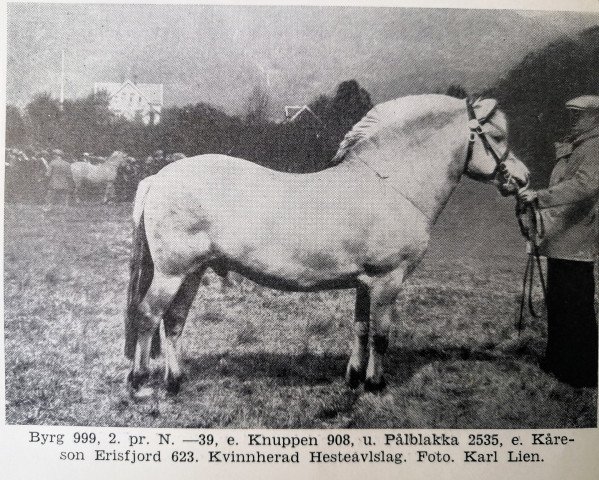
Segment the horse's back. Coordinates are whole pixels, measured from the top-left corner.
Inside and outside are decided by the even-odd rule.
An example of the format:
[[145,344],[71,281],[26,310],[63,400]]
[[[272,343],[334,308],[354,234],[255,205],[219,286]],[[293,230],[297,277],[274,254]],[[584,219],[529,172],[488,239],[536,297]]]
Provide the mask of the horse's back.
[[356,192],[367,188],[369,180],[353,175],[346,175],[339,170],[335,172],[328,170],[307,174],[299,174],[276,171],[243,159],[225,155],[209,154],[179,160],[163,168],[155,177],[153,181],[154,196],[158,196],[162,202],[175,201],[180,204],[192,202],[205,208],[220,208],[224,206],[241,214],[251,212],[255,214],[263,211],[270,216],[276,211],[290,215],[296,213],[302,216],[309,215],[315,217],[319,216],[318,211],[335,210],[341,211],[359,200]]
[[92,164],[85,162],[75,162],[71,164],[71,171],[75,182],[79,182],[84,181],[90,183],[99,184],[108,182],[112,182],[115,180],[117,172],[117,167],[113,165],[107,164],[92,165]]
[[254,178],[259,179],[283,179],[293,175],[288,173],[276,171],[241,158],[220,154],[205,154],[179,160],[168,165],[161,170],[158,175],[163,179],[174,179],[185,182],[198,182],[209,181],[213,184],[216,178],[226,182],[231,182],[236,178],[243,178],[250,180]]

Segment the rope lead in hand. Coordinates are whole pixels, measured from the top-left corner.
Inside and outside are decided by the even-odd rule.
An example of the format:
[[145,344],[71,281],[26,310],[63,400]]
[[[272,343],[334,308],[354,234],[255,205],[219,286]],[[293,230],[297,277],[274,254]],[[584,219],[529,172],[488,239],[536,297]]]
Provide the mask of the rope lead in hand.
[[[520,228],[524,235],[528,238],[527,247],[527,260],[522,285],[522,293],[520,305],[519,317],[517,326],[519,336],[523,328],[524,310],[527,299],[529,313],[535,318],[540,318],[541,314],[535,310],[533,299],[533,286],[534,288],[535,266],[539,273],[539,277],[543,295],[543,300],[546,305],[547,298],[547,290],[545,278],[540,257],[541,257],[538,242],[539,238],[544,235],[544,229],[542,224],[542,220],[538,215],[538,207],[536,203],[525,205],[518,201],[516,208]],[[524,225],[522,221],[523,214],[527,216],[529,220],[529,229]]]

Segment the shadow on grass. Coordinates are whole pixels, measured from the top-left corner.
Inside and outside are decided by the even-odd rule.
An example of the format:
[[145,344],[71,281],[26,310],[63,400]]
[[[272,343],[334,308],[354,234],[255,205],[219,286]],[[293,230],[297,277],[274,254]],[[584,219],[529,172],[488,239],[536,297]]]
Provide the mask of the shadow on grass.
[[[271,353],[266,352],[209,354],[185,359],[185,369],[189,379],[200,379],[233,377],[241,381],[259,378],[268,378],[275,379],[279,385],[314,385],[327,384],[337,381],[344,376],[349,355],[304,353],[300,354]],[[526,355],[516,357],[493,350],[480,350],[457,347],[438,349],[428,347],[420,349],[391,348],[385,358],[385,375],[397,385],[408,381],[419,370],[431,362],[457,360],[472,360],[494,362],[505,364],[517,359],[524,362],[534,364],[534,357]]]
[[344,374],[346,363],[348,359],[346,356],[327,354],[318,355],[310,353],[293,354],[257,352],[255,353],[206,355],[185,359],[185,369],[190,379],[202,379],[218,377],[234,377],[241,381],[258,378],[271,378],[276,379],[278,384],[287,386],[292,385],[315,385],[331,383]]

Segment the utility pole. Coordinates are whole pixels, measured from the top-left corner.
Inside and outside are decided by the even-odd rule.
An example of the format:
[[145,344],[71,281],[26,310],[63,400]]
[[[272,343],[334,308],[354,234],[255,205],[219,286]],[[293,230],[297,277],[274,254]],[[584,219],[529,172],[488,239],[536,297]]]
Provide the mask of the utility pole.
[[61,74],[60,95],[60,111],[64,110],[63,109],[64,97],[64,91],[65,69],[65,57],[64,48],[61,52]]

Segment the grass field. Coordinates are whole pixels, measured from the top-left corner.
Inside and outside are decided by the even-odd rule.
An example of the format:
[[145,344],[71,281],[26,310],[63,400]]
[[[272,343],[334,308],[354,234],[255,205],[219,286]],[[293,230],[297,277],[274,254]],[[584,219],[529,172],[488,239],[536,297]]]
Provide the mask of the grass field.
[[[381,395],[349,390],[342,379],[348,355],[353,311],[353,291],[340,291],[305,294],[285,293],[264,289],[238,277],[227,287],[213,274],[207,275],[189,317],[182,339],[187,380],[178,396],[168,396],[161,387],[149,402],[132,402],[124,385],[129,366],[123,355],[123,323],[130,242],[129,205],[64,207],[45,214],[37,206],[5,205],[5,296],[6,418],[12,424],[172,427],[364,428],[373,427],[431,428],[521,428],[591,427],[596,425],[596,389],[574,389],[539,370],[538,359],[544,348],[545,320],[527,319],[523,335],[518,341],[514,325],[525,250],[513,216],[513,200],[500,198],[493,189],[469,182],[461,185],[441,218],[425,261],[407,283],[397,308],[386,365],[388,388]],[[161,363],[156,361],[152,383],[161,386]]]

